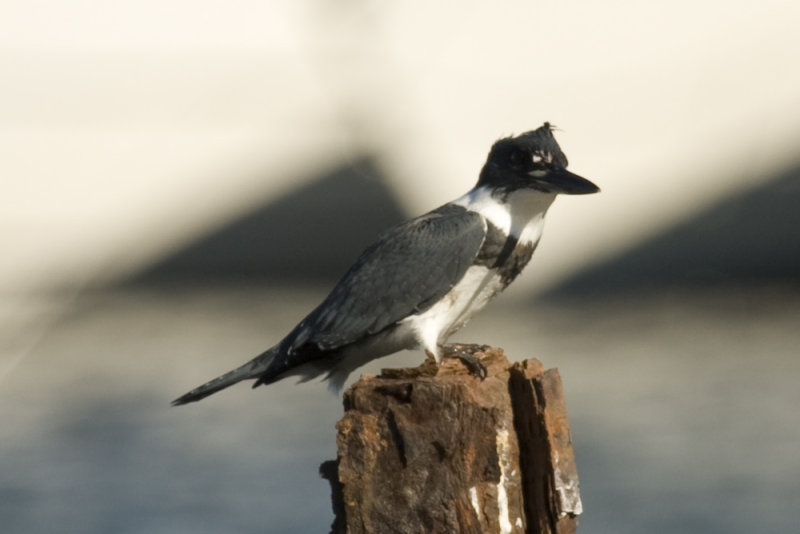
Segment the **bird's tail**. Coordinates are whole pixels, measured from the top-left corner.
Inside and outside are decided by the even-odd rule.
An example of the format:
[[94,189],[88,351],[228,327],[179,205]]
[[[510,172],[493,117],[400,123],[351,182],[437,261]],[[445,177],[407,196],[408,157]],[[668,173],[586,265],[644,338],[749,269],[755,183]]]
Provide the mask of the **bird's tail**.
[[174,406],[178,406],[197,401],[239,382],[243,380],[256,378],[264,372],[274,357],[276,350],[273,348],[260,355],[249,362],[202,385],[194,389],[174,400],[171,404]]

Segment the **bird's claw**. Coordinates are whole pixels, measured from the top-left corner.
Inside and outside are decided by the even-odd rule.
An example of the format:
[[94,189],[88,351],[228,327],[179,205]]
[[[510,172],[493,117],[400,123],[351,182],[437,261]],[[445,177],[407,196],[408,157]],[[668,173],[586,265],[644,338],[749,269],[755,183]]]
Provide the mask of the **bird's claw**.
[[[469,373],[477,377],[482,381],[488,376],[488,371],[486,367],[474,353],[474,351],[482,347],[475,345],[450,344],[441,347],[444,357],[453,358],[457,358],[462,361],[467,368]],[[470,352],[468,348],[474,349]]]
[[474,375],[482,381],[488,376],[488,371],[484,364],[474,355],[469,353],[461,353],[454,356],[461,360],[469,370],[470,374]]

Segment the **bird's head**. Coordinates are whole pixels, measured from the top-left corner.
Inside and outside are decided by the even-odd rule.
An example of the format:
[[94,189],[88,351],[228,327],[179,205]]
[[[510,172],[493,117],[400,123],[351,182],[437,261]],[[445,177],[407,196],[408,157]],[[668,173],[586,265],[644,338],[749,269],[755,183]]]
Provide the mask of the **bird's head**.
[[588,194],[598,192],[599,188],[590,181],[566,170],[568,162],[552,134],[552,126],[546,122],[540,128],[512,137],[502,138],[493,144],[486,162],[481,172],[477,187],[487,187],[504,194],[523,189],[536,190],[544,193],[559,194]]

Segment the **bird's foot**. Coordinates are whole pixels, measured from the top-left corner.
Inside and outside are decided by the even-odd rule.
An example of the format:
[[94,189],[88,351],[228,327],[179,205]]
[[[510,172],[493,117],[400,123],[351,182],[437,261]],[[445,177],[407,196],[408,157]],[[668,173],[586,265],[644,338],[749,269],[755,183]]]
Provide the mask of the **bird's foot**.
[[489,347],[484,345],[470,344],[452,343],[438,347],[443,358],[457,358],[461,360],[467,368],[470,373],[483,381],[488,375],[487,369],[476,355],[474,354],[479,351],[484,350]]

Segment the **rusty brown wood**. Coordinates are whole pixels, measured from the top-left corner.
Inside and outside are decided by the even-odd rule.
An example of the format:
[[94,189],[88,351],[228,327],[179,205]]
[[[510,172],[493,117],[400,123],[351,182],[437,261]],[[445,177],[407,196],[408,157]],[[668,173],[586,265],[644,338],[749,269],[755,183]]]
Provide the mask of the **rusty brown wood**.
[[337,518],[332,528],[335,533],[366,534],[418,532],[433,533],[574,533],[581,509],[578,482],[559,372],[545,369],[536,359],[510,365],[501,349],[472,345],[470,349],[488,369],[488,377],[482,381],[469,374],[459,360],[446,360],[438,367],[430,361],[414,369],[384,370],[380,376],[364,376],[344,393],[345,414],[337,424],[338,461],[322,465],[323,476],[332,481],[334,508]]

